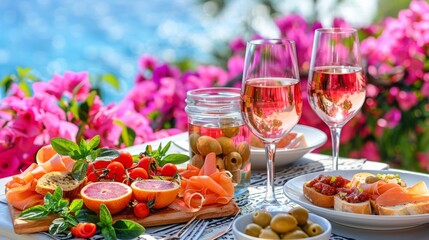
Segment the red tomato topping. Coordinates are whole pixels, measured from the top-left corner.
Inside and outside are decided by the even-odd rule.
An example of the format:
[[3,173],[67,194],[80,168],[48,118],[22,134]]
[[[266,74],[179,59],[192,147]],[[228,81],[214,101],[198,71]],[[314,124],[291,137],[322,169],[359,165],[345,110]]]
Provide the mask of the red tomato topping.
[[367,201],[370,199],[370,195],[367,193],[359,190],[358,188],[354,187],[352,188],[340,188],[337,190],[340,197],[342,199],[350,203],[359,203]]
[[96,225],[93,223],[78,223],[78,225],[74,227],[71,228],[71,231],[74,237],[79,238],[86,238],[84,239],[90,238],[95,235],[96,231]]
[[331,176],[319,175],[319,176],[308,183],[308,187],[313,187],[316,191],[325,195],[329,195],[330,196],[334,195],[338,192],[337,189],[345,187],[350,181],[340,176]]

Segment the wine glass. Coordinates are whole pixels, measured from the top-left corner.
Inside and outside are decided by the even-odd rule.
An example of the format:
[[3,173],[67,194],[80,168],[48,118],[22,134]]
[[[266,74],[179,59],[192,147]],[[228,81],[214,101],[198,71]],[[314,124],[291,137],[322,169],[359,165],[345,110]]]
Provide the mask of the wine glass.
[[242,117],[252,133],[264,143],[265,147],[265,153],[267,164],[267,186],[265,200],[259,204],[258,209],[273,210],[283,210],[283,208],[276,199],[274,185],[274,162],[277,143],[290,132],[300,119],[302,111],[302,96],[294,41],[282,39],[262,39],[249,41],[246,46],[246,51],[241,93],[241,107]]
[[338,170],[338,165],[340,138],[341,131],[343,126],[358,113],[365,100],[366,94],[366,77],[363,70],[357,34],[357,30],[352,28],[322,28],[315,31],[309,74],[308,85],[308,98],[310,105],[317,115],[329,126],[332,140],[332,170]]

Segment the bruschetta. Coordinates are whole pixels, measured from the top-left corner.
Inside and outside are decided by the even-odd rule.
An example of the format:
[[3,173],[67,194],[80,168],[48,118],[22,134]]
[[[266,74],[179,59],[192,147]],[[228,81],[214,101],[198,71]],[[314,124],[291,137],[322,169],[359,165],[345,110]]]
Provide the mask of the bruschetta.
[[303,192],[305,197],[311,202],[317,206],[328,208],[334,207],[334,197],[337,193],[337,189],[345,187],[350,181],[340,176],[331,176],[319,175],[318,177],[303,184]]

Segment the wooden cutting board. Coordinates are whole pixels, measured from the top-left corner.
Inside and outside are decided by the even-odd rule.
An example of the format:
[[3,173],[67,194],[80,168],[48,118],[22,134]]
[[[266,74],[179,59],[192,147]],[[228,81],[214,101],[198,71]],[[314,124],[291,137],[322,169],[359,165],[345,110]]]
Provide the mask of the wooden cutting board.
[[[142,226],[147,227],[158,226],[186,222],[196,215],[203,219],[218,218],[233,215],[240,209],[234,201],[230,201],[227,205],[217,204],[205,206],[199,211],[194,213],[182,212],[168,208],[162,209],[152,213],[147,217],[142,219],[136,218],[133,213],[132,209],[127,208],[122,212],[112,216],[114,221],[121,219],[125,219],[132,220],[141,224]],[[50,225],[55,216],[50,216],[45,219],[39,220],[21,220],[17,218],[21,212],[9,204],[9,208],[15,233],[20,234],[24,234],[35,233],[44,231],[48,231]]]

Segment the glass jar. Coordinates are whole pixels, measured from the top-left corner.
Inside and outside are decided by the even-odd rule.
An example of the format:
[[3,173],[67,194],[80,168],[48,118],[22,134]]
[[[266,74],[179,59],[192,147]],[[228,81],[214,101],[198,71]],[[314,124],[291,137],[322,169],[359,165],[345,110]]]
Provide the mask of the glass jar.
[[204,163],[205,156],[211,152],[215,152],[217,157],[216,161],[218,169],[224,169],[230,172],[235,186],[235,194],[237,195],[246,191],[250,183],[251,164],[250,159],[250,132],[242,119],[240,107],[240,88],[214,87],[192,90],[187,92],[187,97],[186,101],[187,105],[185,109],[188,115],[189,135],[190,163],[197,167],[201,167]]

